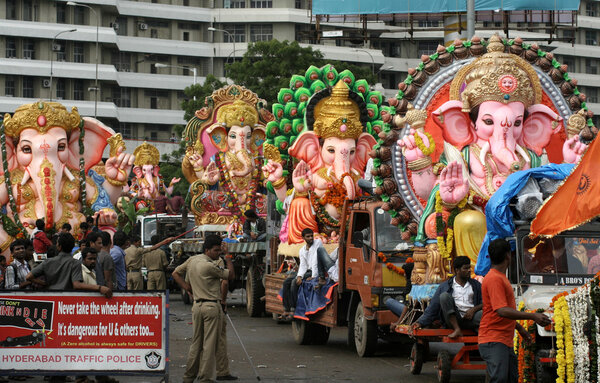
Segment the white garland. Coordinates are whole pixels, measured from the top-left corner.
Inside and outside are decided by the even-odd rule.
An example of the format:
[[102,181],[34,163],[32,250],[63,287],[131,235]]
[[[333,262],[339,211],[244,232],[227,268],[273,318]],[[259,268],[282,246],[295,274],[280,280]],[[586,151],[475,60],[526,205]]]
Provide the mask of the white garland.
[[565,298],[567,302],[569,314],[571,321],[571,326],[573,342],[575,381],[577,383],[585,383],[589,381],[589,368],[590,364],[589,355],[589,342],[583,331],[583,329],[588,317],[587,315],[590,303],[590,287],[586,285],[576,290],[576,292],[568,295]]

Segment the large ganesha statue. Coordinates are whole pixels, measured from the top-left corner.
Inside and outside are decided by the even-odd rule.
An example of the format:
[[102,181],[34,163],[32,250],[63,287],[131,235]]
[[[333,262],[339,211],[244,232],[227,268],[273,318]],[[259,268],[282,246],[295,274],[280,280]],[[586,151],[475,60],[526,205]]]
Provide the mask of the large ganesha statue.
[[[426,247],[415,251],[415,261],[421,261],[415,267],[413,282],[437,282],[445,278],[453,254],[468,255],[474,266],[486,231],[485,204],[512,173],[549,163],[578,162],[586,147],[580,134],[586,124],[574,124],[579,119],[585,120],[581,113],[571,116],[571,109],[578,112],[581,100],[571,97],[563,83],[566,67],[557,63],[550,54],[516,40],[504,41],[498,36],[492,36],[486,48],[476,36],[469,42],[458,41],[449,48],[441,47],[433,56],[424,56],[418,71],[412,70],[410,79],[400,84],[400,95],[392,102],[398,109],[394,130],[384,139],[385,143],[375,156],[381,160],[374,173],[385,173],[386,167],[394,167],[391,175],[400,180],[397,188],[390,177],[380,177],[384,187],[378,191],[389,202],[383,207],[394,213],[394,223],[406,229],[413,215],[412,234],[416,242]],[[392,154],[402,161],[391,162]]]
[[160,158],[160,154],[157,148],[145,142],[134,150],[134,154],[135,158],[133,170],[136,177],[132,180],[130,191],[131,196],[137,199],[136,207],[147,206],[152,207],[154,200],[163,192],[168,195],[172,194],[175,183],[179,182],[180,178],[173,178],[167,187],[162,177],[159,173],[160,169],[159,162]]
[[[0,230],[0,250],[5,251],[14,236],[20,236],[35,229],[35,221],[40,218],[45,219],[47,229],[59,228],[63,223],[70,223],[77,235],[79,223],[85,221],[84,209],[98,214],[100,225],[115,225],[117,217],[113,205],[121,194],[135,157],[124,152],[125,146],[120,135],[94,118],[81,118],[75,106],[70,113],[61,103],[40,101],[36,103],[19,106],[13,115],[5,114],[1,135],[2,160],[0,194],[0,205],[7,208],[2,217],[2,226]],[[102,155],[107,142],[111,143],[110,157],[105,164],[101,163]]]
[[[289,103],[300,106],[304,115],[304,130],[299,131],[286,153],[291,157],[291,181],[284,176],[284,162],[282,146],[277,137],[265,144],[265,156],[269,159],[264,169],[271,187],[277,196],[286,215],[280,238],[283,242],[291,245],[304,242],[301,235],[303,229],[310,228],[327,242],[336,242],[339,237],[343,203],[347,199],[354,199],[363,193],[356,183],[363,178],[370,152],[377,141],[370,132],[373,122],[383,125],[379,118],[380,94],[372,94],[374,103],[367,103],[368,85],[361,84],[361,89],[351,90],[356,83],[351,73],[347,71],[338,74],[330,64],[321,70],[311,67],[305,77],[296,76],[290,84],[296,101],[290,97]],[[317,91],[304,101],[297,96],[316,83],[325,84],[327,80],[329,86]],[[286,119],[281,119],[280,132],[285,134]],[[282,109],[289,114],[288,109],[287,105]]]
[[214,92],[206,101],[206,107],[196,112],[194,117],[189,121],[184,132],[184,136],[188,143],[185,157],[182,164],[183,173],[191,185],[191,209],[195,215],[197,224],[230,224],[240,220],[246,210],[252,209],[262,216],[266,214],[264,201],[262,165],[262,145],[265,139],[265,124],[272,119],[272,115],[263,106],[267,103],[255,94],[242,86],[230,85]]

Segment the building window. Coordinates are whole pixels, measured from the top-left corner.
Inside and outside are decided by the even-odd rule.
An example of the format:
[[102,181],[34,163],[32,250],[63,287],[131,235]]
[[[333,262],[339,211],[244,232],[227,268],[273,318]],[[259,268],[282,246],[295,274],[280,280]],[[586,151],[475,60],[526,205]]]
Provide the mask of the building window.
[[60,100],[66,99],[65,98],[65,94],[66,94],[65,90],[66,86],[65,83],[65,79],[59,78],[56,82],[56,98]]
[[16,42],[14,38],[6,38],[6,58],[16,58]]
[[246,42],[245,37],[245,24],[230,24],[222,28],[227,31],[224,35],[225,42],[233,42],[233,40],[238,43],[242,43]]
[[119,126],[119,131],[122,135],[124,139],[129,139],[133,138],[132,129],[132,128],[131,124],[125,123],[120,123]]
[[116,106],[121,107],[131,107],[131,92],[130,88],[123,88],[119,87],[117,88],[113,88],[113,102]]
[[272,24],[257,24],[251,25],[250,34],[251,42],[264,41],[268,41],[272,40],[273,36],[273,29]]
[[122,36],[126,36],[127,34],[127,18],[125,17],[118,17],[112,25],[113,28],[117,34],[118,35]]
[[22,8],[23,12],[22,15],[22,19],[25,21],[33,21],[33,8],[32,1],[30,0],[23,0],[22,4]]
[[23,97],[26,98],[32,98],[34,97],[33,78],[31,77],[23,77],[22,84]]
[[189,6],[189,0],[183,0],[183,6]]
[[73,61],[77,63],[83,63],[84,61],[84,44],[80,42],[74,42],[73,45]]
[[589,103],[597,103],[598,101],[598,88],[586,87],[586,91],[585,94],[587,98],[586,101]]
[[417,57],[421,57],[423,55],[430,55],[435,53],[437,48],[440,43],[439,41],[420,41],[418,44],[418,50]]
[[224,8],[246,8],[246,1],[244,0],[224,0]]
[[151,36],[149,37],[154,38],[158,38],[158,30],[156,29],[151,29]]
[[84,84],[83,80],[74,80],[73,83],[73,99],[76,100],[83,100],[84,98]]
[[298,9],[302,9],[302,0],[295,0],[295,8]]
[[56,60],[59,61],[65,61],[66,59],[66,42],[62,40],[60,41],[55,41],[54,44],[53,49],[56,53]]
[[14,97],[15,95],[15,80],[14,76],[5,76],[5,96]]
[[16,0],[6,0],[6,18],[9,19],[16,20],[17,16],[16,15]]
[[127,72],[131,71],[131,54],[117,51],[114,51],[111,56],[111,64],[114,65],[117,71],[122,71]]
[[596,17],[596,3],[590,1],[586,3],[586,16],[595,17]]
[[33,40],[29,40],[27,39],[23,41],[23,58],[28,59],[35,59],[35,46]]
[[597,60],[593,59],[586,59],[586,68],[585,73],[590,74],[597,74]]
[[251,8],[271,8],[273,7],[272,2],[272,0],[251,0]]
[[74,15],[74,24],[80,25],[84,25],[85,23],[85,17],[84,19],[85,9],[82,7],[73,7]]
[[185,31],[183,33],[183,41],[189,41],[189,32]]
[[58,3],[57,1],[56,6],[56,19],[57,23],[66,23],[66,3]]
[[585,32],[585,44],[588,45],[598,45],[596,31],[589,31],[589,30]]
[[439,25],[439,21],[435,20],[419,20],[418,22],[418,26],[422,28],[427,28],[438,27]]

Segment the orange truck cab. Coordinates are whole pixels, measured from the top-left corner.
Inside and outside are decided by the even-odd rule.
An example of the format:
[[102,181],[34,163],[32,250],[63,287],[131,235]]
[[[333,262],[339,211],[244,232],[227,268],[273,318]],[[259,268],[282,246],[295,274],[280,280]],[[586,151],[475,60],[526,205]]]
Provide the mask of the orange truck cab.
[[[401,231],[395,226],[390,225],[390,215],[381,208],[382,202],[369,199],[357,201],[346,201],[343,214],[340,226],[347,229],[340,236],[338,255],[339,281],[331,296],[332,302],[324,309],[308,317],[310,321],[296,320],[292,323],[293,336],[298,344],[325,344],[328,340],[330,328],[338,326],[348,326],[348,344],[355,347],[359,356],[369,356],[375,352],[378,338],[395,336],[389,330],[390,324],[398,319],[383,303],[390,298],[402,301],[407,292],[407,283],[402,266],[411,255],[408,244],[401,239]],[[277,296],[286,276],[279,273],[271,273],[265,276],[266,296],[266,309],[275,315],[283,313],[283,306]],[[271,262],[272,270],[283,258],[273,246],[271,253]]]

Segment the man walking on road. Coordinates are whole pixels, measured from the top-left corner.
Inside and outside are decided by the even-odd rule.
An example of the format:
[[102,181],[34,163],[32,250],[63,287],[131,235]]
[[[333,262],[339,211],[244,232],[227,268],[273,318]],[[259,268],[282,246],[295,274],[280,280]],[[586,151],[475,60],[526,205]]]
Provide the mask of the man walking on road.
[[[210,382],[214,380],[216,364],[215,355],[218,336],[221,329],[223,312],[221,306],[221,279],[233,280],[235,276],[231,255],[226,256],[227,271],[217,265],[216,261],[223,251],[221,238],[216,235],[207,235],[204,244],[204,254],[194,256],[174,270],[173,277],[180,287],[192,295],[194,300],[194,305],[192,311],[192,317],[194,329],[192,343],[189,352],[186,371],[183,379],[184,383],[192,383],[198,377],[200,382]],[[184,279],[186,274],[188,274],[189,284]]]
[[542,313],[530,313],[517,311],[512,287],[506,276],[506,272],[511,262],[512,253],[509,243],[503,239],[496,239],[490,243],[488,250],[491,262],[491,269],[485,277],[482,286],[483,313],[479,329],[479,351],[487,366],[487,373],[491,383],[518,383],[518,361],[513,349],[513,342],[515,327],[524,339],[531,342],[531,336],[516,320],[522,319],[531,320],[542,326],[550,325],[550,319]]
[[125,258],[124,260],[125,254],[124,249],[126,246],[128,239],[125,233],[121,231],[117,231],[113,237],[113,246],[110,250],[110,255],[113,260],[114,264],[114,268],[116,277],[116,282],[117,290],[124,291],[127,287],[126,279]]

